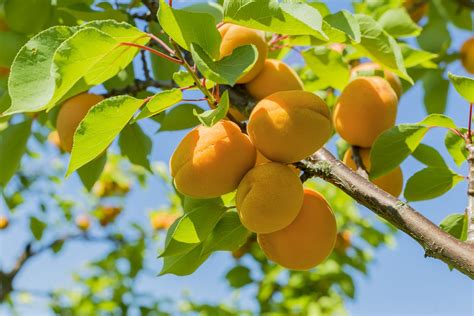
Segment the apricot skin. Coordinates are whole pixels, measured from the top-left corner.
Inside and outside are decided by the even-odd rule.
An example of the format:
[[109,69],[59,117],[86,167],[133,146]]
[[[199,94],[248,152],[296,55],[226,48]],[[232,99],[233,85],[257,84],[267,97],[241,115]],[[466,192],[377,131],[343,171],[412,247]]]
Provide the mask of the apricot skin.
[[342,138],[352,145],[368,148],[371,147],[376,138],[384,131],[394,126],[396,120],[398,99],[395,93],[387,81],[382,78],[373,76],[375,77],[359,77],[350,82],[343,91],[335,107],[333,118],[334,124],[336,130]]
[[304,86],[303,83],[296,72],[289,66],[280,60],[272,59],[267,59],[262,69],[254,79],[246,84],[246,88],[250,95],[257,100],[260,100],[272,94],[280,91],[295,90],[303,90]]
[[463,66],[466,70],[468,72],[472,74],[474,74],[474,37],[472,37],[466,41],[463,45],[460,51],[461,55],[461,61]]
[[60,141],[61,147],[64,151],[70,152],[72,151],[74,134],[81,121],[92,107],[104,99],[102,96],[93,94],[84,93],[73,97],[66,101],[62,106],[58,114],[56,125]]
[[248,133],[253,143],[260,152],[267,158],[273,161],[286,163],[290,163],[298,161],[307,157],[315,152],[323,146],[331,136],[332,128],[329,109],[323,100],[311,92],[296,90],[292,91],[283,91],[275,93],[260,101],[253,110],[250,117],[247,128]]
[[268,47],[265,38],[264,32],[233,24],[227,23],[218,28],[222,39],[220,50],[220,57],[222,58],[231,55],[234,49],[241,46],[250,45],[255,45],[258,52],[258,57],[256,62],[251,70],[243,76],[237,80],[237,83],[246,83],[256,77],[263,67],[268,53]]
[[336,219],[329,205],[322,195],[315,191],[306,189],[304,192],[304,202],[298,215],[294,221],[288,226],[281,230],[268,234],[258,234],[257,239],[260,246],[268,258],[282,266],[294,270],[308,270],[316,266],[325,260],[331,253],[335,245],[337,233]]
[[188,133],[177,147],[170,160],[170,169],[177,190],[186,195],[197,198],[208,198],[217,197],[235,190],[246,173],[254,166],[256,158],[256,151],[247,135],[243,134],[237,124],[223,120],[211,127],[199,126]]
[[236,205],[242,223],[248,230],[258,233],[269,233],[282,229],[287,226],[296,218],[303,202],[303,188],[298,176],[287,166],[279,163],[273,163],[271,162],[257,166],[248,172],[242,180],[237,190],[236,197]]
[[[385,80],[387,80],[390,85],[397,95],[398,98],[400,98],[403,92],[403,91],[400,79],[393,73],[389,71],[385,70],[384,72]],[[368,63],[363,63],[358,65],[352,69],[352,75],[355,77],[359,71],[380,70],[381,70],[381,68],[378,64],[370,62],[366,62]]]
[[[398,167],[389,173],[376,179],[372,180],[372,182],[383,190],[392,195],[397,197],[401,194],[403,187],[403,174],[400,167]],[[371,168],[370,153],[370,149],[361,148],[359,151],[360,156],[364,165],[365,169],[370,173]],[[352,151],[349,147],[344,156],[343,161],[348,167],[355,171],[358,168],[352,158]]]
[[404,6],[407,10],[412,20],[416,23],[417,23],[425,16],[428,11],[428,3],[424,0],[405,0],[403,4]]

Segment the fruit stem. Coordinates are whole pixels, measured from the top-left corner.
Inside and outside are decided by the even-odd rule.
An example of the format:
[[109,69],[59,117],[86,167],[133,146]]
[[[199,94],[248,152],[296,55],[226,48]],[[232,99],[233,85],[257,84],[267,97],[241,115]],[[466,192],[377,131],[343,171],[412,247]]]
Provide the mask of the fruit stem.
[[149,47],[133,43],[127,42],[124,42],[120,43],[120,46],[127,46],[134,47],[149,51],[150,52],[156,55],[166,59],[177,64],[178,64],[182,65],[183,63],[181,60],[177,59],[174,58],[156,50]]

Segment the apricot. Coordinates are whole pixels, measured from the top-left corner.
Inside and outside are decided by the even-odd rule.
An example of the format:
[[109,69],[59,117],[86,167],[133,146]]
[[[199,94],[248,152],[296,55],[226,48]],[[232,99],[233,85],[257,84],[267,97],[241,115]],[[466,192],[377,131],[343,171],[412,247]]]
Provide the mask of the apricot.
[[248,133],[254,145],[266,158],[277,162],[292,163],[308,157],[323,146],[331,136],[332,128],[329,109],[325,102],[313,93],[299,90],[277,92],[261,100],[252,111],[247,128]]
[[175,221],[179,216],[175,215],[176,214],[171,214],[164,212],[158,212],[160,213],[156,213],[151,216],[150,221],[151,225],[154,230],[164,230],[169,228]]
[[9,225],[9,221],[8,217],[4,216],[0,216],[0,230],[2,230],[6,229]]
[[426,14],[428,10],[428,5],[427,0],[405,0],[403,4],[410,16],[412,20],[416,23],[418,23]]
[[113,222],[119,216],[122,211],[122,207],[108,206],[100,206],[98,210],[98,216],[100,224],[104,227]]
[[267,59],[261,71],[257,75],[256,77],[246,84],[246,88],[250,95],[258,101],[272,94],[280,91],[295,90],[303,90],[304,86],[303,83],[296,72],[289,66],[280,60],[272,59]]
[[[372,182],[386,192],[396,197],[397,197],[401,194],[403,186],[403,174],[400,167],[398,167],[387,174],[376,179],[372,180]],[[359,150],[359,154],[362,159],[364,166],[368,173],[370,173],[371,166],[370,155],[370,149],[366,148],[362,148]],[[347,166],[355,171],[357,168],[356,164],[352,158],[352,151],[349,147],[344,156],[343,161]]]
[[60,141],[61,147],[64,151],[70,152],[72,151],[74,134],[81,121],[92,107],[104,99],[102,96],[93,94],[83,93],[67,100],[62,106],[58,114],[56,125]]
[[90,227],[91,223],[89,216],[82,214],[77,217],[75,221],[78,228],[83,231],[87,231]]
[[278,231],[267,234],[258,234],[257,239],[260,246],[268,258],[282,266],[294,270],[307,270],[312,268],[324,261],[331,253],[335,245],[337,233],[336,219],[329,205],[323,196],[316,191],[305,189],[303,204],[295,220],[288,226]]
[[335,250],[342,254],[346,253],[347,249],[351,246],[352,242],[351,241],[352,237],[352,233],[346,230],[342,232],[337,234],[337,236],[335,246]]
[[235,190],[246,173],[254,166],[256,158],[256,151],[248,136],[242,133],[239,127],[235,123],[223,120],[211,127],[199,126],[187,134],[177,147],[170,160],[170,169],[177,190],[186,195],[197,198],[206,198],[217,197]]
[[466,70],[468,72],[472,74],[474,74],[474,37],[472,37],[466,41],[461,48],[460,52],[461,56],[461,61],[463,66]]
[[398,99],[395,93],[387,81],[382,78],[373,76],[375,77],[359,77],[350,82],[345,88],[339,98],[334,111],[333,117],[334,125],[336,130],[342,138],[352,145],[363,147],[371,147],[376,138],[384,131],[394,126],[396,120]]
[[236,206],[242,223],[248,230],[258,233],[270,233],[282,229],[290,224],[297,216],[303,202],[303,188],[299,178],[287,165],[272,162],[259,165],[249,171],[239,184],[236,195]]
[[[400,80],[399,77],[394,74],[394,73],[387,70],[384,70],[384,76],[385,78],[388,82],[397,95],[398,98],[400,98],[403,92],[402,85]],[[352,69],[352,74],[355,78],[358,72],[362,71],[381,70],[382,68],[378,64],[370,62],[366,62],[368,63],[363,63],[358,65],[353,68]]]
[[263,67],[268,53],[268,47],[265,38],[264,32],[233,24],[227,23],[218,28],[222,39],[220,50],[220,57],[222,58],[231,55],[235,48],[247,45],[254,45],[258,51],[258,57],[256,62],[252,68],[243,76],[237,80],[237,83],[246,83],[256,77]]

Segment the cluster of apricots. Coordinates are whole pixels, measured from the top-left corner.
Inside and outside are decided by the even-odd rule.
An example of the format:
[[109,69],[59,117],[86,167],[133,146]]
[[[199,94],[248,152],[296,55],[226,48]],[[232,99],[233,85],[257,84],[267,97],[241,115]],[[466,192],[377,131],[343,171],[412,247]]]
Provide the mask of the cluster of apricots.
[[211,127],[199,126],[188,133],[177,147],[170,160],[170,169],[177,190],[186,195],[196,198],[212,198],[236,191],[236,205],[242,224],[249,230],[256,233],[259,244],[268,258],[289,269],[302,270],[310,269],[323,261],[334,248],[337,232],[335,217],[329,205],[321,194],[312,190],[304,189],[296,170],[288,165],[307,157],[322,147],[331,136],[332,126],[329,108],[322,99],[312,93],[303,91],[303,85],[295,72],[281,61],[267,59],[267,45],[262,32],[236,25],[224,24],[219,30],[222,36],[221,56],[229,55],[235,48],[243,45],[254,44],[259,51],[258,61],[251,70],[240,79],[238,83],[245,83],[249,92],[258,102],[251,114],[247,126],[247,134],[243,133],[237,124],[224,119]]
[[[379,65],[372,63],[364,63],[352,68],[353,79],[345,88],[338,99],[333,115],[334,126],[339,135],[351,145],[358,147],[363,166],[369,174],[371,168],[370,149],[379,135],[386,130],[394,126],[397,114],[398,100],[402,93],[402,89],[399,77],[388,71],[383,71],[384,78],[377,76],[364,76],[364,71],[381,70]],[[403,187],[403,175],[401,169],[398,167],[388,174],[373,180],[375,184],[385,191],[395,196],[399,196]],[[358,167],[353,159],[353,152],[350,148],[346,151],[343,162],[355,171]]]

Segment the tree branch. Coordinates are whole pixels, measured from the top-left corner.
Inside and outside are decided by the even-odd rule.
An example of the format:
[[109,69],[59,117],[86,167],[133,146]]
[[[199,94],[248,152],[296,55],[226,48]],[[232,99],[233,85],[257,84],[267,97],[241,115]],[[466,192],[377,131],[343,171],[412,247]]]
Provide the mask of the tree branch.
[[474,245],[458,240],[442,230],[407,204],[385,192],[350,169],[325,149],[321,149],[307,159],[300,162],[296,165],[311,176],[319,177],[341,189],[354,199],[416,240],[425,250],[426,256],[439,259],[470,277],[474,280]]
[[470,143],[466,146],[469,154],[467,159],[469,168],[468,185],[468,198],[467,219],[468,221],[467,242],[474,245],[474,144]]

